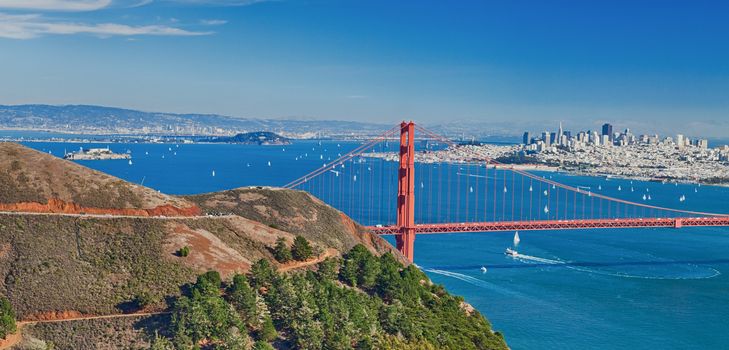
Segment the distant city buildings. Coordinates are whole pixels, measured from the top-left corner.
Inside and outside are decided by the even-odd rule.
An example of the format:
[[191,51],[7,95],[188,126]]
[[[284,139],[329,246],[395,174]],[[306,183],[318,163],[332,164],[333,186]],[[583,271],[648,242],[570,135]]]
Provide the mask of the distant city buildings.
[[607,123],[602,125],[601,132],[589,130],[587,131],[580,131],[573,135],[571,131],[564,130],[561,121],[556,132],[544,131],[537,137],[533,137],[529,131],[524,131],[523,138],[524,150],[528,153],[539,153],[547,151],[554,151],[558,149],[575,150],[598,146],[605,147],[622,147],[634,145],[651,145],[672,146],[679,150],[683,150],[687,147],[694,147],[705,150],[708,149],[708,140],[704,139],[698,139],[692,140],[681,134],[676,135],[675,142],[672,137],[666,137],[662,140],[657,134],[651,135],[644,134],[639,136],[634,135],[628,127],[622,132],[614,132],[613,124]]
[[613,127],[611,124],[607,123],[605,123],[602,127],[602,135],[604,136],[608,136],[609,141],[613,141],[614,134],[613,133]]

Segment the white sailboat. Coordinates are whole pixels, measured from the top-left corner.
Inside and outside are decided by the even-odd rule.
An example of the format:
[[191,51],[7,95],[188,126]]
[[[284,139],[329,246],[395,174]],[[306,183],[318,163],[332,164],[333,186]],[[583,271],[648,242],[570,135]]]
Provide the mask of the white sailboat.
[[549,210],[548,205],[545,205],[544,210],[545,214],[549,213]]
[[480,270],[481,270],[481,272],[485,274],[487,271],[488,271],[486,267],[482,266]]
[[267,166],[271,167],[269,166],[271,166],[271,162],[269,160],[267,163]]
[[508,192],[506,185],[503,189],[503,192],[506,193]]
[[473,188],[472,185],[469,189],[469,193],[470,191],[472,194],[473,190]]
[[129,165],[132,165],[133,164],[131,158],[128,162]]
[[598,190],[602,190],[602,188],[600,184],[598,187]]
[[684,202],[686,199],[685,195],[682,195],[679,199],[680,202]]
[[212,170],[212,177],[215,177],[216,175],[216,174],[215,170]]
[[642,198],[644,201],[647,199],[647,196],[644,194]]
[[514,246],[518,246],[519,242],[520,244],[520,239],[518,231],[516,231],[514,236],[513,239]]
[[530,192],[534,191],[533,190],[533,188],[530,184],[529,191]]
[[621,191],[622,189],[622,187],[620,186],[618,186],[618,191]]

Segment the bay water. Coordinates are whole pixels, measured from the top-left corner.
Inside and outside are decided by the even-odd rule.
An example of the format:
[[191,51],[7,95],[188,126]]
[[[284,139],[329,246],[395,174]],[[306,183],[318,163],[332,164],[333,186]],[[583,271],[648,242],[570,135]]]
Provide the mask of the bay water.
[[[512,349],[729,349],[729,259],[729,228],[567,230],[520,232],[519,258],[504,256],[504,249],[513,245],[513,232],[418,235],[415,244],[415,262],[437,283],[444,284],[451,293],[463,296],[492,322],[494,329],[502,332]],[[26,142],[27,146],[59,156],[79,148],[109,147],[116,152],[131,152],[133,165],[124,160],[78,161],[82,165],[170,194],[191,194],[224,190],[244,186],[281,186],[359,146],[357,142],[329,141],[298,141],[292,145],[273,146],[206,144],[85,144],[62,142]],[[651,193],[651,204],[690,210],[729,213],[729,188],[686,184],[677,185],[552,173],[538,174],[566,184],[601,190],[603,194],[638,202],[644,193]],[[394,173],[395,162],[368,159],[349,165],[338,174],[329,174],[330,178],[353,182],[358,173],[359,186],[353,185],[344,196],[328,191],[324,185],[308,184],[321,198],[364,224],[389,224],[394,218],[392,185],[383,178],[368,179],[365,172],[380,169],[379,174]],[[415,173],[427,174],[433,165],[419,165]],[[350,203],[364,200],[371,204],[362,209]],[[428,188],[417,189],[416,198],[427,196]],[[433,216],[426,207],[418,207],[415,212]],[[434,177],[427,183],[433,187]]]

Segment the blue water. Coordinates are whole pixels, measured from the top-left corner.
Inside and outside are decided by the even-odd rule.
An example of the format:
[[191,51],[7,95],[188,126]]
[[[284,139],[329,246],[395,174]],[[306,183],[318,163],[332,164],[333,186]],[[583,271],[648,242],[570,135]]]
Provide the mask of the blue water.
[[[519,259],[507,258],[502,252],[512,244],[513,232],[422,235],[417,237],[415,262],[424,269],[435,282],[444,284],[451,292],[461,295],[489,318],[496,330],[502,331],[512,349],[691,349],[728,348],[729,312],[729,228],[685,228],[665,229],[581,230],[520,232]],[[124,161],[88,161],[79,163],[170,194],[200,193],[251,185],[282,185],[360,145],[353,142],[324,142],[320,145],[313,141],[284,146],[129,144],[110,144],[111,149],[119,152],[132,151],[133,166]],[[366,224],[391,223],[394,219],[393,179],[383,174],[394,174],[396,164],[368,158],[345,164],[339,175],[328,173],[328,180],[313,180],[304,185],[328,202]],[[539,174],[570,185],[590,187],[594,191],[638,202],[644,193],[651,193],[652,204],[701,211],[729,213],[729,188],[706,186],[665,184],[542,173]],[[417,165],[416,174],[429,186],[451,186],[461,169],[437,165]],[[27,143],[31,147],[60,156],[65,151],[78,149],[77,143]],[[415,209],[421,220],[450,220],[444,209],[423,204]],[[501,180],[503,172],[471,168],[483,179],[495,179],[497,188],[517,185]],[[323,184],[333,181],[351,184],[345,193],[331,193]],[[416,185],[416,197],[432,205],[438,196]],[[479,204],[485,218],[495,215],[485,200]],[[464,204],[477,205],[476,199],[467,199],[466,188],[459,188]],[[482,179],[474,188],[475,193],[485,190]],[[550,203],[557,209],[564,199]],[[88,144],[84,147],[101,147],[107,144]],[[533,215],[560,215],[555,213],[540,214],[538,208]],[[688,198],[684,203],[677,200],[682,194]],[[481,266],[489,268],[487,273],[481,273]],[[451,183],[444,185],[449,173]]]

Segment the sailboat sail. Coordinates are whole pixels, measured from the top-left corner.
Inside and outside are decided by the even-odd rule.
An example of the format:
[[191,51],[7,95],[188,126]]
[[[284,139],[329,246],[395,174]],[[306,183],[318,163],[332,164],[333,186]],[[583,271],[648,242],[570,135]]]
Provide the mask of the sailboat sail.
[[516,231],[513,240],[514,246],[516,246],[520,243],[520,239],[518,231]]

